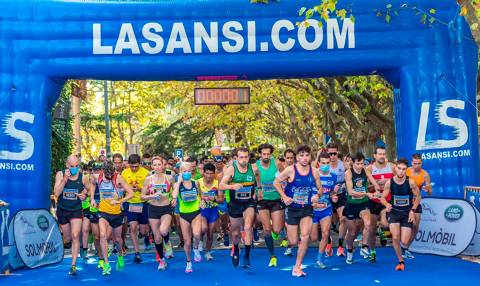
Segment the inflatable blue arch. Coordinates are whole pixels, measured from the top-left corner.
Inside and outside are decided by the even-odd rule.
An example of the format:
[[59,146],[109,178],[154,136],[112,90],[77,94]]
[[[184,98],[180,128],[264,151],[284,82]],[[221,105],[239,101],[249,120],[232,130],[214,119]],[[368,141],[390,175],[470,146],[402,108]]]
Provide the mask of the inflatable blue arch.
[[[458,14],[458,6],[454,0],[406,0],[402,1],[342,0],[339,5],[353,12],[355,20],[333,18],[319,26],[317,20],[311,19],[309,27],[297,28],[295,24],[303,18],[297,15],[300,8],[318,5],[319,0],[304,1],[292,0],[271,1],[270,5],[253,5],[246,0],[70,1],[0,1],[0,88],[0,197],[11,203],[13,210],[49,206],[51,110],[66,79],[153,80],[195,80],[211,76],[228,76],[242,80],[376,74],[383,76],[394,85],[395,123],[399,156],[409,157],[415,152],[423,153],[425,169],[429,170],[435,184],[435,195],[446,197],[461,197],[464,185],[479,185],[477,114],[475,104],[478,52],[467,23]],[[424,11],[435,9],[436,21],[430,25],[422,23],[413,6]],[[398,16],[392,13],[390,24],[376,15],[376,11],[385,11],[387,3],[398,10]]]

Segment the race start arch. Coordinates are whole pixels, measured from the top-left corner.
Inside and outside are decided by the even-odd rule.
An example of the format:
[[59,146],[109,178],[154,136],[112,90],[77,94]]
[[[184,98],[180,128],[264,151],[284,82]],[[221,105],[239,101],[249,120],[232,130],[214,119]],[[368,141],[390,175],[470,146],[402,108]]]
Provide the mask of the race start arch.
[[[254,5],[248,0],[150,0],[120,1],[104,0],[64,1],[0,0],[0,74],[0,197],[11,203],[13,209],[47,207],[49,202],[51,110],[66,79],[155,80],[195,80],[223,76],[238,80],[380,74],[394,85],[395,123],[399,156],[410,157],[415,151],[423,154],[425,167],[431,174],[436,195],[446,197],[460,197],[464,185],[479,185],[477,113],[475,103],[478,51],[467,24],[459,12],[455,0],[405,0],[401,1],[341,0],[339,6],[353,12],[355,20],[331,18],[320,26],[317,19],[311,19],[308,27],[296,28],[296,22],[303,20],[298,12],[301,7],[312,7],[319,4],[321,0],[290,0],[272,1],[267,5]],[[423,24],[417,11],[429,11],[434,8],[436,20],[431,24]],[[387,1],[391,6],[391,20],[388,24],[383,17],[376,17],[376,11],[387,11]]]

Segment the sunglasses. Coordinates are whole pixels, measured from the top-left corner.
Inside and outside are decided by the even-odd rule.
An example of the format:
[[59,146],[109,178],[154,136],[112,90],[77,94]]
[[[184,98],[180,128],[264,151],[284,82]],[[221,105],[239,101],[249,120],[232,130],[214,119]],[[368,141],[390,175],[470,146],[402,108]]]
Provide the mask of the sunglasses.
[[153,163],[149,162],[142,162],[142,165],[147,166],[149,166]]
[[329,154],[330,156],[334,156],[338,155],[338,152],[330,152]]

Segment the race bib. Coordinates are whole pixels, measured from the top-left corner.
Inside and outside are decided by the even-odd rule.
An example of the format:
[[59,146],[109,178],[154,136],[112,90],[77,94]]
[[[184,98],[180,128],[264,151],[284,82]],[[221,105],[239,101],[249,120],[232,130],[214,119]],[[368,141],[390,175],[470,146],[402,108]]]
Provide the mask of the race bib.
[[78,190],[79,189],[70,189],[64,188],[63,193],[62,192],[63,199],[68,200],[77,200]]
[[293,195],[293,199],[292,197],[294,203],[302,205],[308,205],[309,203],[309,197],[311,190],[311,188],[307,187],[296,187],[292,190],[294,191]]
[[202,192],[202,195],[209,198],[209,201],[206,201],[205,204],[205,208],[210,208],[214,206],[214,204],[213,199],[214,201],[217,193],[218,192],[214,189],[206,192]]
[[131,203],[130,202],[128,211],[134,213],[142,213],[143,211],[143,203]]
[[167,185],[165,184],[155,184],[152,186],[152,190],[155,195],[156,195],[155,200],[160,200],[162,195],[163,197],[168,195],[167,189]]
[[115,190],[112,188],[110,189],[100,189],[100,199],[102,200],[109,199],[113,199],[114,197]]
[[410,200],[409,195],[399,196],[401,195],[395,195],[393,196],[394,202],[393,200],[394,206],[401,207],[409,206],[410,202]]
[[182,201],[188,203],[188,202],[192,202],[196,201],[198,197],[197,190],[195,189],[191,190],[189,190],[181,192],[181,195]]
[[235,199],[240,200],[248,200],[251,198],[252,192],[252,187],[254,186],[245,186],[240,189],[236,191],[235,192]]
[[262,189],[264,193],[271,193],[276,192],[276,190],[273,184],[273,182],[269,183],[266,183],[262,184]]

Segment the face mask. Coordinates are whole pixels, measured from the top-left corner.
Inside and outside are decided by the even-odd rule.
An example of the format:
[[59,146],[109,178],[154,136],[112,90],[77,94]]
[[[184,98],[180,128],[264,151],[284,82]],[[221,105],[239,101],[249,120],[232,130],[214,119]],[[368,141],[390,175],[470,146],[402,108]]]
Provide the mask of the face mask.
[[329,172],[330,170],[330,165],[323,165],[321,166],[320,167],[321,171],[325,173]]
[[183,180],[188,181],[192,178],[192,173],[190,172],[184,172],[182,175]]
[[72,167],[70,168],[69,169],[72,176],[78,175],[77,174],[79,170],[79,168],[77,167]]
[[262,159],[262,161],[265,165],[266,164],[270,162],[270,159],[268,158],[264,159]]

